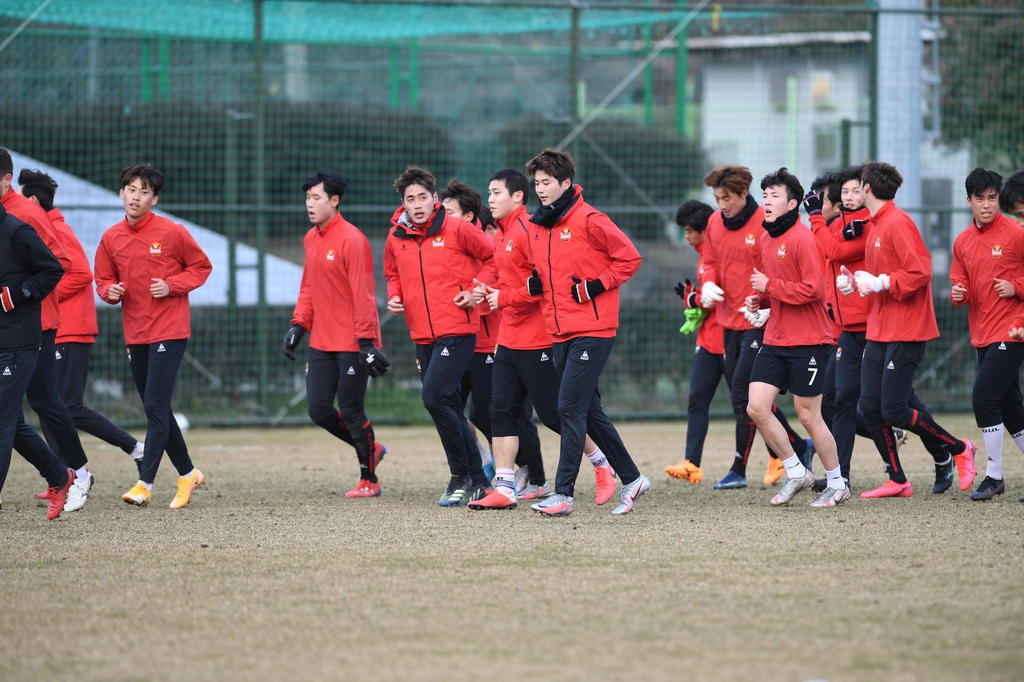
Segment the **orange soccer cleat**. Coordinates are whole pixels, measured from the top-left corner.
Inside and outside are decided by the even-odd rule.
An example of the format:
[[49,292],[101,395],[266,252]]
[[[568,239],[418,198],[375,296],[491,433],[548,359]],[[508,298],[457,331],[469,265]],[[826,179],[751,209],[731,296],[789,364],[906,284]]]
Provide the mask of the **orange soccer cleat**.
[[762,483],[766,486],[775,484],[786,475],[785,467],[780,458],[770,457],[767,470]]
[[681,480],[686,480],[694,484],[700,483],[703,479],[703,473],[701,468],[688,460],[683,460],[678,464],[665,467],[665,473],[674,478]]

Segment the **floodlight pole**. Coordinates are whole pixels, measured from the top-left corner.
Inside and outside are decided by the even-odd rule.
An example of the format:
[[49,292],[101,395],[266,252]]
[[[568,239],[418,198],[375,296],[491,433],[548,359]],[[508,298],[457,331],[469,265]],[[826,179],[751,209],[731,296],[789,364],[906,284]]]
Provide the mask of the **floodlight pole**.
[[263,9],[262,0],[255,0],[254,5],[255,116],[254,152],[255,156],[254,173],[256,212],[256,237],[258,281],[256,327],[256,343],[259,361],[259,404],[267,409],[268,389],[267,307],[266,294],[266,266],[265,259],[267,246],[266,205],[265,132],[265,116],[263,92],[263,72],[262,53],[263,31]]

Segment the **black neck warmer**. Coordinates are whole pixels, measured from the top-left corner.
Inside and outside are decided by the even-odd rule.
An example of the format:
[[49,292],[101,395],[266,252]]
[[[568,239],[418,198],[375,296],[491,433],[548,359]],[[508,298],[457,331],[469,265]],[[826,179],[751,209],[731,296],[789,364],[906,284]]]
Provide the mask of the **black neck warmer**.
[[746,224],[758,208],[757,202],[748,193],[747,201],[745,207],[737,216],[730,218],[723,216],[723,222],[725,227],[729,230],[734,231],[739,229]]
[[766,221],[762,223],[763,226],[772,238],[776,238],[782,235],[799,220],[799,204],[796,208],[784,214],[772,223]]
[[537,224],[549,229],[553,228],[564,216],[567,211],[575,202],[579,194],[576,190],[576,186],[572,185],[564,194],[548,206],[540,205],[530,219],[531,223]]

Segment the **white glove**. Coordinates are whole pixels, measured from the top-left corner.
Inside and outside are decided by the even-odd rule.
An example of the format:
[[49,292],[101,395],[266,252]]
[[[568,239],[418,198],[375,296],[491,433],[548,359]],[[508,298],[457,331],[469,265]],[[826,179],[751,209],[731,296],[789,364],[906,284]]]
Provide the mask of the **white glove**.
[[877,276],[865,271],[860,270],[855,273],[855,280],[857,288],[861,296],[863,297],[889,289],[890,285],[889,275],[885,274],[881,274]]
[[836,279],[836,286],[844,295],[848,295],[852,294],[855,288],[854,283],[855,276],[851,273],[845,265],[842,265],[840,269],[841,274]]
[[711,308],[716,303],[724,301],[724,291],[716,283],[708,281],[703,284],[701,291],[701,297],[700,302],[702,308]]
[[738,311],[742,313],[749,323],[756,329],[762,328],[769,318],[770,314],[770,309],[760,309],[755,312],[751,312],[745,307],[738,309]]

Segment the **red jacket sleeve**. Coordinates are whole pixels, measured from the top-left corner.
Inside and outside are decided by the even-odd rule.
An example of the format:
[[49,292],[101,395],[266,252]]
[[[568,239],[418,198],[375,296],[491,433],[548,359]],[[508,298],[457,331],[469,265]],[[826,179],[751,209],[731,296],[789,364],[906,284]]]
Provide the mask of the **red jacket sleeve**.
[[356,236],[346,240],[343,258],[353,298],[353,330],[357,339],[377,340],[379,333],[379,326],[376,304],[372,254],[368,240]]
[[[907,230],[917,230],[916,226],[902,222],[885,230],[883,239],[887,242],[888,251],[898,260],[898,270],[889,273],[890,283],[889,293],[897,300],[904,300],[931,283],[932,265],[930,255],[922,255],[918,250],[918,245],[911,237]],[[882,273],[871,273],[876,275]]]
[[212,264],[207,256],[183,226],[178,232],[178,240],[181,253],[180,261],[184,267],[180,273],[173,275],[165,280],[170,288],[170,296],[182,296],[198,288],[204,284],[212,271]]
[[71,267],[61,279],[57,287],[58,302],[64,300],[91,286],[93,279],[86,253],[77,238],[72,235],[63,234],[63,230],[59,230],[59,236],[63,237],[65,247],[71,258]]
[[301,325],[307,332],[311,331],[314,323],[314,311],[308,278],[308,270],[304,266],[300,283],[300,291],[291,321],[292,325]]
[[94,260],[94,277],[96,284],[97,293],[102,300],[110,304],[107,293],[111,286],[119,283],[120,277],[115,264],[113,260],[110,256],[107,249],[107,243],[105,239],[101,239]]
[[611,258],[611,265],[597,277],[607,290],[619,287],[633,276],[640,266],[642,259],[637,249],[628,237],[606,215],[598,214],[588,217],[588,236],[590,244],[596,249],[605,253]]
[[962,261],[962,247],[961,242],[958,238],[954,243],[952,257],[950,267],[950,280],[953,285],[959,284],[967,289],[964,298],[959,302],[952,299],[950,294],[950,300],[953,305],[958,306],[967,305],[969,301],[970,289],[970,279]]
[[713,245],[711,225],[705,231],[705,239],[701,255],[703,260],[704,270],[704,275],[703,280],[697,288],[698,292],[706,282],[712,282],[717,285],[719,284],[717,268],[717,262],[715,258],[715,250]]
[[[509,307],[518,308],[525,307],[533,302],[536,298],[530,295],[528,285],[524,282],[523,286],[519,287],[505,286],[501,285],[501,294],[498,298],[499,308]],[[535,264],[532,254],[532,249],[528,240],[523,240],[525,245],[525,255],[527,263],[532,269]]]
[[810,219],[812,231],[820,249],[829,261],[843,263],[853,260],[863,259],[865,247],[865,239],[864,235],[848,241],[827,225],[821,214],[814,214]]
[[404,298],[396,258],[394,254],[393,247],[395,238],[389,235],[386,241],[384,253],[383,267],[385,277],[387,281],[387,296],[389,301],[396,296],[404,304]]
[[[494,243],[491,237],[471,223],[463,221],[457,228],[457,238],[460,250],[479,261],[481,265],[481,272],[493,271]],[[497,280],[495,272],[494,279]]]
[[816,247],[808,248],[812,242],[804,241],[797,241],[795,253],[800,280],[797,282],[785,281],[775,278],[769,280],[766,287],[766,292],[770,299],[775,299],[793,305],[801,305],[817,300],[824,300],[824,291],[819,287],[821,274]]

